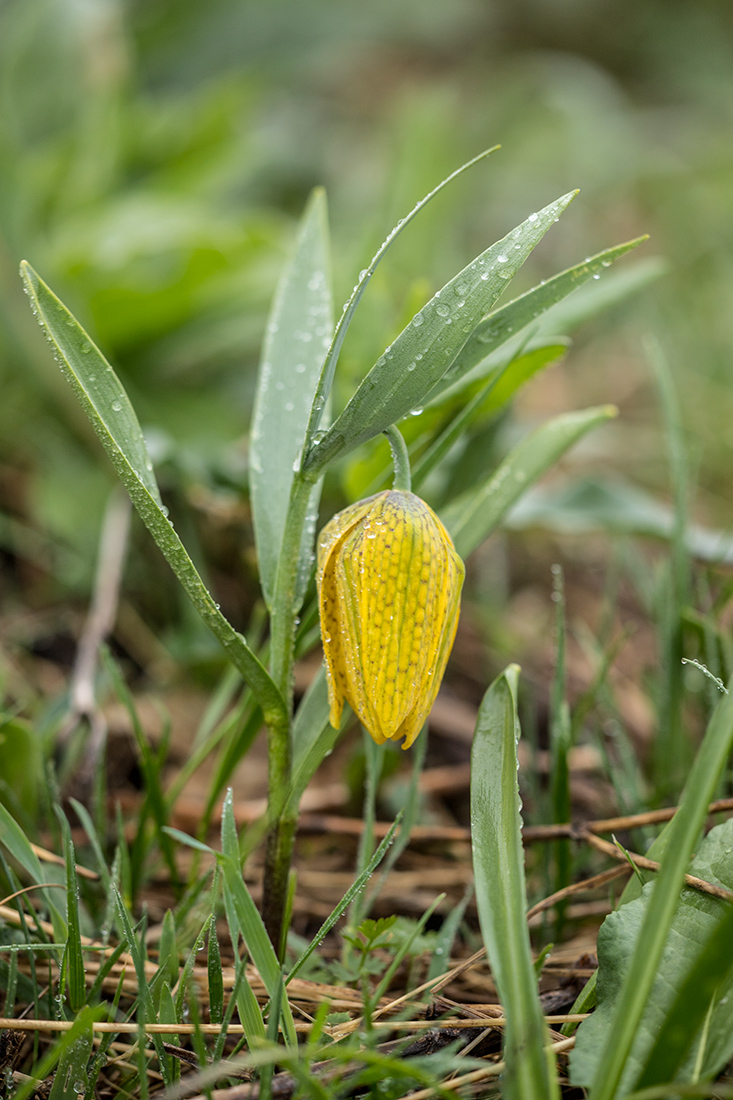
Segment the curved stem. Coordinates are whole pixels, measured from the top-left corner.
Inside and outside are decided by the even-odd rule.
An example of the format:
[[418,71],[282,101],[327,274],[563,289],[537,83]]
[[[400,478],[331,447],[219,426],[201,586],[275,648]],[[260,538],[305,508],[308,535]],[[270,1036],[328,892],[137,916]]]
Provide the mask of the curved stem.
[[393,489],[411,492],[411,474],[409,457],[405,441],[396,425],[391,425],[382,432],[387,438],[391,449],[394,472]]

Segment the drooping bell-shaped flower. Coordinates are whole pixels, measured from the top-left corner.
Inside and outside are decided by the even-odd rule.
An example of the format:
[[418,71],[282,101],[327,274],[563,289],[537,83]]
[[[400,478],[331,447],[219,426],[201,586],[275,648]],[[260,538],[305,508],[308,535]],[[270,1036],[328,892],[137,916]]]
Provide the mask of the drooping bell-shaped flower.
[[435,700],[456,633],[464,566],[439,518],[420,498],[408,491],[394,489],[352,505],[336,515],[323,530],[319,539],[317,576],[322,637],[327,671],[331,724],[338,728],[345,699],[377,743],[404,738],[403,748],[408,748],[417,736]]

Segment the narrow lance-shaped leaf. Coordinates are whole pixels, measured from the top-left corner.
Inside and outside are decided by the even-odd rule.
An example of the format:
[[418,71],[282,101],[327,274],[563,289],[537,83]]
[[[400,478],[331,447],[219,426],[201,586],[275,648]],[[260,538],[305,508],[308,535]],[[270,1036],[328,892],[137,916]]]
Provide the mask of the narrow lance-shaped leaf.
[[465,558],[495,529],[515,501],[575,443],[592,428],[615,416],[617,411],[614,406],[602,406],[560,415],[544,424],[516,446],[484,483],[467,491],[442,512],[441,517],[452,537],[458,553]]
[[362,270],[349,298],[344,306],[342,314],[338,321],[331,344],[327,352],[312,408],[307,433],[308,441],[312,440],[320,425],[324,408],[331,391],[335,370],[342,345],[356,310],[376,268],[391,246],[401,233],[430,201],[449,184],[471,167],[478,163],[497,150],[500,146],[494,146],[482,152],[461,166],[444,179],[415,205],[408,215],[401,219],[388,235],[366,268]]
[[120,382],[100,351],[68,310],[28,264],[22,262],[21,274],[35,314],[53,347],[62,371],[81,403],[141,517],[207,626],[218,639],[232,661],[250,685],[268,720],[276,721],[284,716],[285,706],[281,694],[264,667],[243,638],[224,617],[205,586],[164,511],[150,461],[136,416]]
[[547,1037],[540,1004],[526,918],[526,897],[520,809],[521,805],[517,777],[517,744],[520,733],[517,711],[518,666],[510,665],[488,689],[480,708],[472,749],[471,772],[471,823],[476,896],[483,939],[506,1018],[503,1049],[506,1066],[504,1093],[506,1100],[549,1100],[559,1095],[550,1055],[544,1049]]
[[303,468],[313,475],[334,460],[375,436],[419,406],[444,375],[472,331],[498,298],[531,251],[575,196],[575,192],[562,197],[528,219],[479,256],[440,290],[412,320],[371,369],[339,417],[305,458]]
[[[262,588],[267,604],[271,607],[294,469],[300,455],[325,355],[329,347],[333,326],[328,247],[328,232],[325,193],[320,188],[314,192],[304,214],[295,254],[282,275],[268,321],[254,406],[249,451],[249,476],[254,528]],[[317,509],[317,492],[311,506]]]
[[434,468],[442,461],[479,413],[484,416],[494,413],[505,405],[522,385],[549,364],[561,358],[566,352],[566,344],[556,341],[552,344],[536,348],[528,352],[519,353],[514,360],[510,357],[488,375],[480,391],[461,407],[453,419],[427,449],[412,469],[412,487],[416,491]]
[[489,315],[474,330],[451,366],[428,397],[430,401],[449,396],[484,375],[483,364],[490,354],[579,288],[590,280],[596,278],[615,261],[649,238],[643,236],[604,251],[543,282]]

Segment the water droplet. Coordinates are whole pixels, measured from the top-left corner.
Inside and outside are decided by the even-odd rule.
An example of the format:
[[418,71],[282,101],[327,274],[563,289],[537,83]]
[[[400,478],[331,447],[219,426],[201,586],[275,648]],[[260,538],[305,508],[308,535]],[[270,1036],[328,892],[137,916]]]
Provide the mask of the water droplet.
[[438,305],[436,308],[436,313],[440,316],[445,318],[449,316],[450,310],[448,306],[444,305]]
[[410,415],[414,416],[418,416],[422,414],[423,410],[422,408],[418,408],[411,410]]
[[406,368],[408,372],[410,372],[414,371],[416,367],[416,364],[413,360],[413,362],[409,364]]
[[424,322],[424,318],[421,311],[414,316],[412,321],[413,325],[417,327],[421,326]]
[[530,214],[527,220],[530,222],[534,222],[538,219],[538,215],[537,213],[534,213]]
[[122,409],[122,403],[118,400],[114,400],[111,405],[112,410],[119,413]]
[[81,344],[81,353],[85,355],[90,353],[91,349],[91,344],[86,341]]
[[592,277],[593,277],[594,280],[599,280],[601,276],[600,277],[600,273],[594,273]]
[[489,277],[489,273],[487,272],[483,272],[480,276],[481,280],[486,281]]
[[501,254],[497,256],[497,261],[495,262],[502,264],[507,262],[507,256],[503,254]]
[[291,402],[287,402],[285,405],[285,411],[292,412],[294,408],[294,404]]

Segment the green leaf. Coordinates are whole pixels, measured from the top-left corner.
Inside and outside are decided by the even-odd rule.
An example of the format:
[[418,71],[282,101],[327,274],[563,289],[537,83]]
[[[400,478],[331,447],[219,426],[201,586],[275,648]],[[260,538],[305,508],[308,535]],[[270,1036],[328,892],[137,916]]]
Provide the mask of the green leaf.
[[[0,841],[30,877],[31,882],[43,887],[46,882],[42,866],[25,834],[6,808],[0,802]],[[65,941],[67,934],[67,923],[57,907],[51,895],[51,890],[41,889],[41,893],[51,916],[54,928],[54,938],[60,942]]]
[[79,908],[79,891],[75,859],[75,852],[67,819],[60,807],[55,807],[58,819],[62,829],[66,870],[66,888],[68,933],[66,954],[67,964],[67,979],[69,1002],[72,1012],[78,1013],[87,1000],[86,980],[81,938],[81,932]]
[[34,313],[52,345],[62,370],[80,401],[143,521],[207,626],[218,639],[258,699],[268,720],[283,720],[286,708],[281,694],[264,667],[243,638],[224,617],[200,577],[164,511],[136,416],[112,368],[72,315],[25,261],[21,265],[21,273]]
[[[615,1010],[603,1033],[602,1045],[593,1076],[592,1100],[610,1100],[619,1095],[620,1083],[625,1073],[629,1056],[653,986],[677,907],[680,893],[693,849],[697,843],[713,793],[733,744],[733,693],[722,698],[712,717],[692,767],[679,810],[667,829],[667,841],[658,876],[652,884],[633,952],[622,981]],[[602,990],[599,979],[598,994],[600,1003]],[[729,692],[733,687],[732,679],[728,684]],[[579,1038],[584,1025],[578,1031]]]
[[575,196],[574,192],[559,199],[528,219],[479,256],[442,288],[412,320],[371,369],[339,417],[305,458],[302,468],[313,475],[338,458],[375,436],[422,404],[427,396],[441,379],[480,320],[492,306],[531,251]]
[[550,345],[544,345],[524,353],[509,361],[505,359],[488,375],[484,384],[471,400],[466,402],[454,418],[427,449],[412,469],[412,487],[415,492],[430,473],[445,457],[455,443],[479,414],[484,417],[502,408],[527,381],[550,363],[559,360],[565,353],[567,345],[556,342]]
[[587,284],[547,312],[540,323],[540,332],[545,336],[551,333],[571,333],[580,325],[630,298],[634,298],[668,271],[668,264],[660,257],[648,257],[603,275],[602,279]]
[[[674,1080],[691,1081],[698,1052],[700,1056],[699,1072],[704,1079],[716,1075],[733,1054],[733,956],[729,949],[733,928],[733,905],[692,889],[685,888],[682,892],[644,1013],[639,1021],[621,1081],[622,1091]],[[601,1050],[601,1040],[618,1005],[619,994],[653,890],[653,882],[649,882],[639,896],[608,916],[598,936],[597,1007],[596,1013],[580,1026],[571,1063],[573,1083],[587,1085],[593,1080]],[[713,829],[704,840],[688,871],[716,885],[733,888],[733,819]],[[708,1023],[703,1051],[699,1051],[701,1030],[711,1004],[715,1005]],[[686,1058],[694,1042],[693,1057]]]
[[220,950],[216,929],[216,917],[212,915],[209,926],[208,941],[208,952],[207,965],[210,1019],[212,1023],[222,1023],[224,1011],[223,1007],[224,997],[223,974]]
[[325,405],[331,391],[335,370],[342,345],[361,299],[377,267],[389,248],[420,211],[424,209],[439,192],[468,169],[478,163],[497,150],[500,146],[494,146],[482,152],[461,166],[444,179],[415,205],[408,215],[401,219],[388,235],[366,268],[361,272],[357,281],[338,321],[331,345],[326,356],[312,408],[307,435],[309,442],[313,439],[319,427]]
[[496,528],[513,504],[540,477],[575,443],[590,430],[617,415],[614,406],[601,406],[580,411],[563,414],[545,423],[519,443],[482,485],[474,487],[463,494],[441,513],[441,518],[452,537],[458,553],[465,558]]
[[[249,477],[254,529],[262,588],[267,605],[271,608],[294,470],[304,444],[309,418],[324,360],[333,332],[333,313],[330,281],[327,215],[325,193],[319,189],[314,192],[303,216],[296,252],[281,278],[268,321],[254,406],[249,451]],[[312,510],[317,510],[319,494],[317,489],[311,502]],[[304,552],[310,570],[310,549],[309,545]]]
[[528,326],[590,279],[597,277],[616,260],[649,238],[644,236],[604,251],[547,280],[489,315],[475,328],[447,372],[427,399],[432,400],[439,396],[445,397],[484,375],[485,371],[483,364],[488,356],[511,338],[515,338]]
[[[130,918],[121,895],[114,886],[112,892],[115,902],[116,915],[120,933],[127,941],[136,974],[138,989],[139,1019],[142,1025],[156,1022],[156,1014],[150,988],[146,974],[144,953],[134,932]],[[160,1068],[166,1087],[170,1086],[171,1082],[167,1058],[165,1054],[162,1036],[155,1033],[152,1037]]]
[[94,1014],[91,1008],[85,1006],[79,1011],[62,1053],[49,1095],[49,1100],[78,1100],[86,1091],[88,1083],[89,1062],[92,1050]]
[[517,743],[520,735],[517,707],[518,666],[510,665],[494,682],[485,694],[479,712],[471,755],[471,824],[476,897],[484,943],[506,1019],[503,1053],[507,1066],[503,1094],[509,1100],[540,1100],[558,1097],[553,1056],[544,1049],[548,1038],[539,999],[526,916],[526,896],[518,779]]
[[[222,814],[222,854],[219,858],[223,872],[225,893],[228,897],[227,913],[234,921],[234,927],[230,926],[233,942],[236,946],[237,933],[242,936],[250,956],[261,977],[269,996],[273,1000],[282,994],[283,980],[281,968],[259,912],[242,877],[234,817],[231,791],[229,791],[223,805]],[[290,1007],[286,996],[282,995],[280,1003],[283,1029],[288,1045],[297,1047],[297,1038]]]

